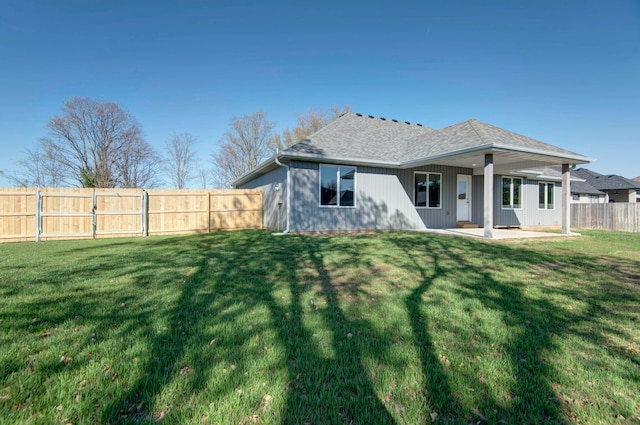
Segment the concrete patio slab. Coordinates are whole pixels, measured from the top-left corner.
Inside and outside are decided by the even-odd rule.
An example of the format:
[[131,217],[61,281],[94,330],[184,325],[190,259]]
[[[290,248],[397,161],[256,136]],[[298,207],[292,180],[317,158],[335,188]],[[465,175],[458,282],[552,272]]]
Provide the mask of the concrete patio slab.
[[484,228],[453,228],[451,229],[428,229],[427,232],[457,236],[477,238],[488,240],[530,239],[537,238],[563,238],[581,236],[577,233],[564,234],[539,231],[528,231],[517,229],[493,229],[493,238],[486,238],[484,235]]

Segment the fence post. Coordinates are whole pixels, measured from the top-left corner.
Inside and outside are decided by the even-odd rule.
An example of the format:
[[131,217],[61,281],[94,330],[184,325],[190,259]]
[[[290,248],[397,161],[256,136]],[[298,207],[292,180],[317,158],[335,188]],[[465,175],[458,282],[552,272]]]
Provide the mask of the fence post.
[[211,233],[211,193],[212,192],[208,191],[206,192],[207,196],[207,211],[208,209],[207,218],[207,229],[208,233]]
[[97,215],[96,211],[97,207],[97,197],[95,189],[93,190],[92,199],[92,238],[96,240],[97,230]]
[[42,229],[41,217],[42,203],[42,198],[41,194],[40,189],[36,189],[36,209],[35,214],[36,212],[35,223],[36,228],[35,231],[35,242],[40,242],[40,237]]
[[141,218],[142,236],[148,236],[148,193],[143,189],[141,197]]

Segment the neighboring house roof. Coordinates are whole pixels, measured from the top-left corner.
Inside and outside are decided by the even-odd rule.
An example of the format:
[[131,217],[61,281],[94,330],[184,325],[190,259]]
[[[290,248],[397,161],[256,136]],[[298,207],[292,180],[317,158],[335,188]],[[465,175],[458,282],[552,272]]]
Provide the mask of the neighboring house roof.
[[640,182],[640,176],[638,176],[634,178],[633,177],[633,181]]
[[[562,181],[562,172],[560,167],[547,167],[531,170],[522,170],[514,174],[521,174],[533,180],[550,181]],[[605,193],[595,188],[584,180],[576,175],[575,171],[570,171],[570,182],[571,194],[579,194],[604,196]]]
[[534,168],[565,163],[580,164],[591,162],[591,158],[494,126],[472,119],[437,130],[423,125],[353,113],[346,113],[307,138],[286,149],[233,182],[234,187],[243,184],[258,175],[276,167],[275,158],[285,161],[296,160],[378,166],[394,168],[408,168],[430,164],[438,164],[471,168],[483,166],[485,153],[501,153],[493,156],[496,171],[518,170],[524,168]]
[[571,194],[575,194],[594,195],[601,196],[605,195],[605,193],[593,187],[592,185],[585,181],[572,181],[570,185],[571,187]]
[[574,174],[583,179],[597,189],[602,191],[615,190],[640,190],[640,183],[634,181],[617,175],[603,175],[593,171],[583,168],[581,168],[574,171]]

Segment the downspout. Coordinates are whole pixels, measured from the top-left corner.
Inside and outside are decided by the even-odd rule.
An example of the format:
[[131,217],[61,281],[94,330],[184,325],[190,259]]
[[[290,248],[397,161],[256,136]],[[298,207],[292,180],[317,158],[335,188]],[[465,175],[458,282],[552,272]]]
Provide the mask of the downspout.
[[278,236],[288,234],[290,231],[290,212],[291,188],[291,184],[290,169],[289,165],[283,164],[279,161],[278,157],[276,155],[275,159],[275,163],[281,167],[287,168],[286,169],[287,176],[286,181],[286,188],[287,192],[286,203],[287,203],[286,208],[286,226],[284,231],[277,233],[273,233],[272,236]]

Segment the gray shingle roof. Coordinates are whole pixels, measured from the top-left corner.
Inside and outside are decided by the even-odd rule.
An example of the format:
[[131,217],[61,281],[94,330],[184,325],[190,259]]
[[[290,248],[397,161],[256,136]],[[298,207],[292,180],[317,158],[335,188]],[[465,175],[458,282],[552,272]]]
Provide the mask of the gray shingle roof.
[[587,182],[572,181],[570,185],[571,187],[571,194],[600,195],[605,195],[605,193],[595,188]]
[[406,154],[410,140],[419,139],[426,139],[434,130],[425,126],[370,116],[364,116],[359,114],[347,113],[307,138],[285,150],[284,153],[317,155],[324,158],[339,158],[380,162],[399,162]]
[[346,113],[307,138],[286,149],[236,180],[233,184],[238,185],[252,179],[255,174],[260,174],[277,166],[276,158],[339,162],[358,164],[368,164],[391,167],[412,167],[419,163],[427,163],[469,155],[483,155],[484,153],[509,151],[512,158],[521,158],[528,155],[535,157],[556,157],[552,160],[539,161],[535,158],[531,161],[541,163],[549,162],[557,164],[559,160],[575,163],[589,163],[591,159],[567,150],[497,127],[473,119],[437,130],[418,124],[360,114]]
[[618,175],[603,175],[584,168],[581,168],[574,171],[574,174],[584,179],[595,188],[602,191],[605,190],[640,190],[640,183],[634,181]]
[[283,153],[315,156],[330,159],[348,159],[387,163],[400,163],[456,152],[461,150],[486,146],[501,147],[522,150],[537,151],[577,157],[582,155],[473,119],[436,130],[425,126],[359,114],[347,113],[306,139],[286,149]]

